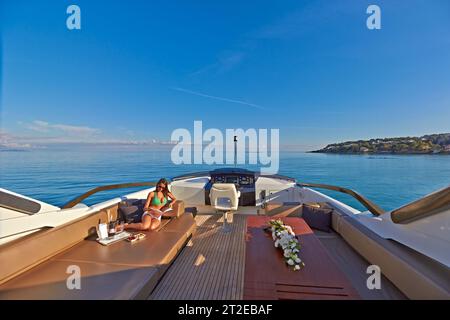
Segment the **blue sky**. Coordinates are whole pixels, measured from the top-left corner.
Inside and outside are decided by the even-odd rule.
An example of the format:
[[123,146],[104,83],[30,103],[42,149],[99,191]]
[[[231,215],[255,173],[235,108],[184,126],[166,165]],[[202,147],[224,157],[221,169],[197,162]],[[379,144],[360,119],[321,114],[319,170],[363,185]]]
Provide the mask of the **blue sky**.
[[[12,146],[76,142],[98,142],[167,141],[175,128],[193,128],[193,120],[202,120],[205,128],[280,128],[281,144],[308,150],[338,141],[380,137],[418,135],[450,131],[450,2],[446,0],[348,1],[121,1],[56,1],[2,1],[1,38],[2,42],[1,69],[1,143]],[[75,3],[81,8],[82,30],[69,31],[66,27],[66,7]],[[366,26],[368,4],[378,4],[382,11],[382,30],[368,30]]]

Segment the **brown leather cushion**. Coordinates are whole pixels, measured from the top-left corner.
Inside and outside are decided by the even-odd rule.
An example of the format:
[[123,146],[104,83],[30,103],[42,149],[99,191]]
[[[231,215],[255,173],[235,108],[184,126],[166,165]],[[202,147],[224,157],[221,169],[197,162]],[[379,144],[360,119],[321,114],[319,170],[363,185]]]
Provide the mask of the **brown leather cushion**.
[[[0,299],[112,299],[145,299],[149,295],[159,279],[159,272],[157,268],[153,267],[138,267],[115,264],[89,263],[77,261],[55,261],[51,260],[17,277],[0,287]],[[67,270],[70,265],[75,265],[79,267],[82,277],[80,283],[81,289],[68,290],[66,282],[69,276]]]
[[327,232],[331,232],[331,227],[332,219],[331,215],[334,210],[327,208],[318,208],[314,206],[303,204],[302,207],[302,217],[311,228]]
[[185,233],[186,236],[190,236],[195,230],[196,226],[192,213],[187,213],[179,217],[171,219],[169,223],[162,228],[162,232],[180,232]]
[[192,215],[186,215],[186,225],[179,225],[179,228],[168,229],[171,224],[175,222],[175,226],[179,223],[181,218],[171,220],[169,224],[164,229],[159,232],[149,231],[145,232],[146,238],[135,243],[130,243],[126,241],[122,241],[108,246],[103,246],[99,244],[94,240],[86,240],[68,251],[56,256],[55,259],[60,260],[72,260],[86,262],[122,264],[133,266],[156,266],[170,262],[186,241],[188,236],[188,231],[192,230],[193,224],[195,227],[195,221]]
[[[125,299],[136,299],[147,298],[159,279],[178,253],[183,247],[191,233],[195,230],[195,220],[190,213],[168,221],[168,229],[161,232],[146,232],[147,237],[143,240],[133,243],[123,241],[107,246],[102,246],[94,240],[85,240],[66,251],[57,255],[0,286],[0,299]],[[69,265],[78,265],[81,269],[81,282],[82,290],[68,290],[66,286],[67,275],[66,270]]]
[[172,210],[168,211],[164,214],[162,218],[165,219],[170,219],[175,217],[179,217],[185,213],[185,206],[184,201],[178,200],[172,205]]
[[86,240],[67,252],[55,257],[58,260],[73,260],[85,262],[106,263],[123,264],[133,266],[156,266],[160,264],[167,263],[170,259],[174,257],[174,252],[181,247],[186,238],[182,232],[144,232],[148,237],[135,243],[130,243],[126,241],[122,241],[108,246],[103,246],[99,244],[94,240]]
[[81,218],[64,225],[31,235],[24,240],[18,239],[12,242],[0,246],[0,259],[1,263],[0,272],[0,284],[42,262],[48,259],[59,252],[69,248],[95,232],[95,228],[99,221],[103,222],[107,221],[107,213],[103,210]]

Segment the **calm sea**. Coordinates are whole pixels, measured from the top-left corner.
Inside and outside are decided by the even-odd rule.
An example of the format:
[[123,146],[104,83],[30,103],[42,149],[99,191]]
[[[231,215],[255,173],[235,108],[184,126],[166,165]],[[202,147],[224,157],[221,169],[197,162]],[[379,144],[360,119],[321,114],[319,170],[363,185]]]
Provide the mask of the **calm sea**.
[[[190,165],[176,166],[170,161],[170,149],[150,150],[135,147],[121,148],[102,147],[64,148],[58,149],[45,149],[22,152],[0,151],[0,187],[7,189],[59,206],[94,187],[102,185],[127,182],[154,181],[161,177],[169,178],[186,173],[207,170],[224,166]],[[409,156],[384,155],[380,156],[364,155],[334,155],[285,152],[280,155],[280,174],[296,178],[298,181],[338,185],[356,190],[387,210],[393,209],[450,184],[450,156],[436,155],[413,155]],[[84,203],[91,204],[122,194],[131,192],[137,189],[129,189],[97,194]],[[331,191],[321,191],[356,208],[362,209],[358,202],[346,195]],[[240,166],[249,169],[258,169],[253,166]]]

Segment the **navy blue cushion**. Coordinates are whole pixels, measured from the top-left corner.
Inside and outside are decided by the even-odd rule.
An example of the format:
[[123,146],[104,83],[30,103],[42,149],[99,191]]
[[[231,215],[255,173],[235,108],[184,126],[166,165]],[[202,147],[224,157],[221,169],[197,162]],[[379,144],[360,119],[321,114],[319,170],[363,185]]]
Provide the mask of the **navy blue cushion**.
[[143,213],[143,206],[137,205],[119,205],[119,219],[128,223],[136,223],[141,222],[142,217]]
[[331,230],[332,217],[331,216],[333,209],[327,208],[318,208],[310,206],[304,204],[302,207],[302,217],[305,221],[311,228],[327,232],[330,232]]

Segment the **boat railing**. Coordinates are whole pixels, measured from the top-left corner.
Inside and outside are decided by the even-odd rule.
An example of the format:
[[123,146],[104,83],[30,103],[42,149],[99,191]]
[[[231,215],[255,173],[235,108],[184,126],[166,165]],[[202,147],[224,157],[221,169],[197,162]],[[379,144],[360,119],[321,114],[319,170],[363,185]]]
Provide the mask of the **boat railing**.
[[133,183],[126,183],[110,185],[102,186],[97,187],[81,195],[66,203],[62,208],[65,209],[72,208],[87,198],[97,193],[110,190],[128,188],[145,186],[152,187],[156,186],[157,182],[137,182]]
[[297,183],[297,186],[301,187],[316,188],[325,189],[339,192],[350,195],[354,198],[372,213],[376,216],[378,216],[386,212],[377,205],[365,197],[353,190],[337,186],[323,184],[309,183]]

